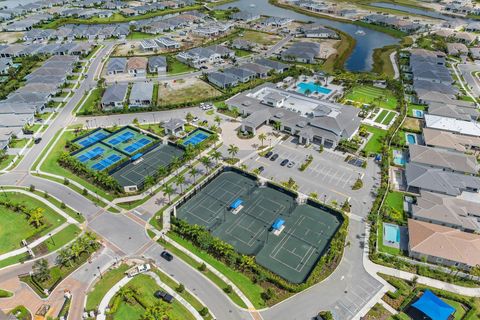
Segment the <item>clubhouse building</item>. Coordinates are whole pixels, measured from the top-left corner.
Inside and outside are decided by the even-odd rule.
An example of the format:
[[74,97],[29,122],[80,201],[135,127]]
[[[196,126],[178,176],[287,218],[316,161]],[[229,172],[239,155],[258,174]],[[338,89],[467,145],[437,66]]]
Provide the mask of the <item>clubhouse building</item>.
[[354,107],[338,104],[305,96],[305,95],[281,89],[270,83],[267,83],[251,90],[240,93],[226,101],[227,105],[230,109],[237,109],[244,117],[240,130],[255,134],[257,129],[264,124],[271,124],[278,123],[279,129],[297,137],[300,144],[312,144],[323,145],[328,148],[335,148],[342,139],[350,140],[358,131],[361,120],[358,115],[360,110]]

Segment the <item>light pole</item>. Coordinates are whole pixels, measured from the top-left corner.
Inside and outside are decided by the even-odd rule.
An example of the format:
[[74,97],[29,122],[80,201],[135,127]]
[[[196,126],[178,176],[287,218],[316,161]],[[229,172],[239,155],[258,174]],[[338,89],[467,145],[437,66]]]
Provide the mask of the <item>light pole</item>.
[[51,233],[48,234],[54,246],[55,246],[55,242],[53,238]]
[[103,274],[102,274],[100,266],[97,266],[98,272],[99,270],[100,278],[103,279]]

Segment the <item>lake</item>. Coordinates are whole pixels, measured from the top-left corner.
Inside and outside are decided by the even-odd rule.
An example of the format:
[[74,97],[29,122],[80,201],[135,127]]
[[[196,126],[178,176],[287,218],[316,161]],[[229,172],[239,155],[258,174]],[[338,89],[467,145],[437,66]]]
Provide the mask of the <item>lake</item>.
[[412,7],[405,6],[397,4],[388,3],[380,2],[373,2],[375,3],[371,3],[368,5],[382,8],[393,9],[399,11],[420,15],[421,15],[433,18],[445,20],[449,20],[454,19],[450,17],[442,14],[438,12],[425,9],[421,9]]
[[[222,9],[226,9],[229,7],[237,7],[241,10],[256,12],[266,16],[288,17],[300,21],[311,21],[343,31],[357,40],[356,45],[351,55],[345,63],[345,68],[350,71],[371,71],[373,62],[372,56],[374,49],[398,43],[400,40],[384,33],[369,29],[360,27],[352,24],[326,19],[309,16],[272,5],[266,0],[239,0],[216,7]],[[364,31],[364,35],[357,33],[359,30]],[[250,7],[253,3],[256,7]]]

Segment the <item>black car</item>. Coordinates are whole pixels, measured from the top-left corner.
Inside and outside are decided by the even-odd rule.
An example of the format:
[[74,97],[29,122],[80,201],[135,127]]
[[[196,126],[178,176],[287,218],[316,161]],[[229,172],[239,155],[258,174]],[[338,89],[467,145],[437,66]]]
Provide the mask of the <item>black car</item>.
[[159,290],[155,292],[154,295],[156,298],[164,300],[165,302],[172,303],[174,299],[175,298],[171,295],[163,291]]
[[274,154],[272,153],[274,152],[270,151],[265,154],[265,158],[269,158]]
[[40,136],[39,138],[35,138],[34,141],[35,144],[39,144],[41,142],[42,138]]
[[166,251],[164,251],[161,253],[161,257],[162,257],[168,261],[172,261],[173,259],[173,255]]
[[258,167],[258,173],[259,173],[263,172],[265,168],[263,166],[259,166],[261,167]]
[[270,159],[271,161],[275,161],[279,156],[278,154],[274,154]]
[[289,162],[289,160],[288,159],[284,159],[280,164],[282,166],[284,166],[288,164]]

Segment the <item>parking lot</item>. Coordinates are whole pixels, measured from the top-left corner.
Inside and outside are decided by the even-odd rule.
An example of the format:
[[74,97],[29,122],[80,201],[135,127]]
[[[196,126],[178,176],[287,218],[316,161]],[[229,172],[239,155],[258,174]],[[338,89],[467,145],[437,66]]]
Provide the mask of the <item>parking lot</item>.
[[[340,205],[348,198],[352,205],[352,209],[363,212],[362,216],[366,215],[366,210],[357,206],[366,204],[370,189],[374,184],[375,169],[373,164],[369,163],[372,167],[365,169],[360,166],[356,165],[354,160],[351,165],[345,161],[346,155],[329,150],[325,150],[321,153],[311,148],[305,148],[290,141],[284,141],[272,150],[273,154],[278,154],[278,158],[274,161],[258,155],[245,161],[245,163],[250,171],[262,166],[264,169],[260,175],[278,182],[286,181],[290,178],[294,179],[299,187],[299,191],[307,195],[313,192],[317,194],[320,201],[330,203],[334,200]],[[313,155],[313,161],[304,171],[300,171],[299,168],[309,155]],[[359,190],[352,190],[352,186],[358,178],[362,178],[365,186]],[[281,163],[285,158],[296,163],[293,167],[281,166]]]

